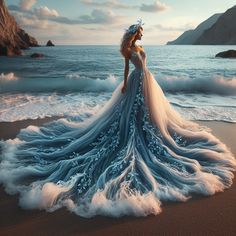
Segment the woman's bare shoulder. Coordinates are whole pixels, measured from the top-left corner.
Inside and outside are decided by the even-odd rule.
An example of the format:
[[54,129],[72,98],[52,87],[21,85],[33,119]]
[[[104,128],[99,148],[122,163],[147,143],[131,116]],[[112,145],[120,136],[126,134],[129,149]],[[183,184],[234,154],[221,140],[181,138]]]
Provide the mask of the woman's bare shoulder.
[[139,45],[138,48],[139,51],[144,51],[144,50],[143,46]]

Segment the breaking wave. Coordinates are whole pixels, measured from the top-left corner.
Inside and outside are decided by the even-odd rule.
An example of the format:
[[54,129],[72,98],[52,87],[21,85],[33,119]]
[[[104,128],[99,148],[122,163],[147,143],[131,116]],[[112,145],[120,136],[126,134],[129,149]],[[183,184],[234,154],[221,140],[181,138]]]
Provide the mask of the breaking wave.
[[[104,92],[110,92],[114,91],[118,84],[122,82],[122,79],[111,74],[110,74],[104,79],[100,78],[94,79],[75,73],[68,74],[63,77],[55,78],[42,78],[38,79],[20,78],[12,72],[4,75],[3,72],[0,76],[0,92],[5,93],[15,93],[36,92],[40,93],[45,92]],[[192,78],[184,77],[186,78],[176,77],[160,77],[156,78],[158,83],[165,92],[174,93],[178,92],[189,93],[203,93],[207,94],[230,95],[236,95],[236,76],[230,78],[216,75],[210,78]]]

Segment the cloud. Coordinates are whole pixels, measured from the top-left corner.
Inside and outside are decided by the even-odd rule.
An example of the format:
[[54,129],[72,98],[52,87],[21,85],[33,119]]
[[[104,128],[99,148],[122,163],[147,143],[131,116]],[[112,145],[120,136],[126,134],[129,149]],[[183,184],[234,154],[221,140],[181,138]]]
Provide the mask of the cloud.
[[[26,22],[31,22],[30,25],[33,26],[32,21],[36,21],[36,18],[39,22],[40,19],[45,21],[46,20],[59,23],[62,24],[72,25],[87,24],[104,24],[106,25],[111,24],[115,24],[121,22],[124,17],[122,16],[116,15],[112,10],[108,10],[96,9],[91,12],[91,14],[82,15],[74,19],[72,19],[62,16],[60,16],[58,12],[54,9],[50,9],[46,6],[42,6],[35,8],[32,10],[22,10],[19,6],[15,5],[9,5],[9,10],[13,11],[13,15],[15,15],[20,22],[23,23],[22,26],[27,26]],[[40,25],[39,24],[37,21],[37,25]],[[21,13],[22,14],[17,14],[17,13]],[[29,19],[28,21],[25,19]]]
[[59,15],[59,14],[56,10],[52,9],[50,9],[46,6],[40,6],[42,7],[35,8],[34,11],[35,14],[40,17],[58,17]]
[[127,4],[123,3],[122,3],[116,0],[107,0],[102,2],[98,2],[94,0],[80,0],[80,2],[86,5],[90,5],[94,7],[102,7],[113,8],[128,9],[133,7]]
[[19,5],[21,10],[26,11],[26,10],[30,10],[32,7],[37,1],[38,0],[21,0]]
[[[22,28],[26,30],[29,34],[35,36],[39,42],[44,45],[49,38],[58,44],[94,44],[95,39],[100,44],[110,44],[115,42],[119,43],[125,24],[128,21],[129,17],[115,13],[110,9],[97,7],[89,13],[80,14],[77,18],[71,18],[60,15],[57,10],[48,8],[47,6],[38,6],[24,7],[24,10],[20,5],[21,1],[18,5],[12,5],[8,6],[11,13]],[[118,1],[110,1],[110,6],[113,4],[118,3]],[[98,33],[100,31],[103,33]]]
[[14,16],[19,25],[25,29],[32,29],[30,28],[37,29],[49,29],[50,27],[49,21],[47,20],[39,19],[37,16],[33,15],[25,15],[24,13],[20,12],[14,12]]
[[155,1],[154,3],[150,4],[143,4],[140,6],[140,10],[142,11],[151,12],[158,12],[165,11],[171,8],[164,3],[159,2],[161,1]]
[[70,19],[66,17],[59,16],[57,17],[50,17],[49,20],[53,21],[58,23],[71,25],[82,24],[107,24],[105,25],[119,23],[122,19],[123,17],[115,14],[110,10],[106,10],[96,9],[98,10],[93,10],[91,14],[89,15],[82,15],[75,19]]
[[155,25],[154,27],[160,30],[165,31],[184,31],[188,30],[193,29],[195,28],[195,24],[191,23],[186,23],[186,24],[178,26],[164,26],[160,24]]
[[111,10],[106,11],[97,9],[92,11],[91,15],[84,15],[79,17],[78,22],[82,24],[110,24],[115,23],[118,19],[119,17],[114,14]]

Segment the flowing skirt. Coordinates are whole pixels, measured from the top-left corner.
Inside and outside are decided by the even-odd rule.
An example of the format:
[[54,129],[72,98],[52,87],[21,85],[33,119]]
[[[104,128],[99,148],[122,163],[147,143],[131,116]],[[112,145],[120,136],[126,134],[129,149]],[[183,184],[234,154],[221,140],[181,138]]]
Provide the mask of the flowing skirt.
[[122,81],[113,93],[111,98],[99,112],[81,122],[71,122],[63,118],[46,124],[41,127],[31,126],[21,130],[14,140],[1,141],[0,183],[2,183],[9,194],[19,194],[20,198],[19,203],[23,208],[32,209],[36,208],[52,211],[64,206],[79,215],[85,217],[91,217],[97,215],[107,215],[117,217],[124,215],[143,216],[161,213],[161,201],[185,201],[195,194],[210,195],[224,190],[232,185],[233,173],[236,169],[236,161],[232,153],[221,141],[211,134],[208,128],[184,119],[172,108],[155,79],[147,68],[133,70],[129,76],[125,93],[121,94]]

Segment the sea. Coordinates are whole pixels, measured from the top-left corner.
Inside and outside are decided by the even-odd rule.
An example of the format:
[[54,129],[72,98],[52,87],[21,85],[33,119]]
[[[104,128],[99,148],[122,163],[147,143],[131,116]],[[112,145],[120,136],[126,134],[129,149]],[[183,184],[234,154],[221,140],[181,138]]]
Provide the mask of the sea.
[[[114,46],[82,45],[78,46],[64,46],[32,48],[24,51],[24,55],[19,57],[0,57],[0,122],[12,122],[21,120],[51,117],[66,117],[70,119],[83,119],[96,113],[111,97],[114,90],[123,79],[124,60],[120,54],[118,45]],[[173,107],[185,118],[191,120],[212,120],[236,123],[236,59],[224,59],[214,57],[219,52],[236,48],[236,46],[225,46],[171,45],[149,46],[143,46],[147,54],[147,66],[160,86]],[[44,57],[36,59],[29,57],[33,52],[43,53]],[[131,63],[130,72],[135,68]]]

